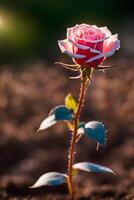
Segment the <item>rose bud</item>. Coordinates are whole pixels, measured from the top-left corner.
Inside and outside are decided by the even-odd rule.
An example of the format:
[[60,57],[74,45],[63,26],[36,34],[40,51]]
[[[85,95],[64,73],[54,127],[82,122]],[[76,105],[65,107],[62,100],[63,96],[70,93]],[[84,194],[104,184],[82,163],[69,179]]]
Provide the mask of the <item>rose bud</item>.
[[120,42],[118,39],[118,35],[116,34],[112,35],[110,31],[109,31],[107,27],[100,27],[100,28],[94,25],[82,24],[67,29],[67,39],[57,41],[62,52],[65,53],[71,57],[72,57],[74,63],[84,67],[94,67],[94,68],[101,64],[107,57],[112,56],[115,52],[117,50],[120,48]]

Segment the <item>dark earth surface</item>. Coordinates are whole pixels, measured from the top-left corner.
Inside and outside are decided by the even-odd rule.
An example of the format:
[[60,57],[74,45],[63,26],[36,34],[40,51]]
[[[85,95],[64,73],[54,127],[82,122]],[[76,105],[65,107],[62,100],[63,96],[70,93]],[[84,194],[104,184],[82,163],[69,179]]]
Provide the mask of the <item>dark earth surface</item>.
[[[42,62],[30,67],[25,66],[24,70],[17,72],[6,69],[1,70],[0,77],[0,200],[5,200],[9,199],[14,200],[68,200],[68,194],[66,185],[58,186],[53,188],[49,187],[45,187],[37,189],[28,188],[37,180],[40,175],[50,171],[66,172],[67,168],[67,156],[71,134],[64,123],[60,123],[47,130],[43,131],[39,134],[37,130],[41,122],[48,114],[53,107],[64,103],[65,96],[70,92],[77,98],[80,80],[69,80],[68,77],[73,74],[56,65],[51,67]],[[76,161],[88,161],[97,163],[111,168],[116,172],[116,176],[109,174],[97,174],[80,172],[74,180],[74,184],[76,192],[76,199],[81,200],[134,200],[134,141],[133,137],[134,131],[133,121],[134,117],[134,60],[126,59],[115,61],[120,67],[108,71],[104,74],[101,72],[95,72],[93,78],[91,85],[88,89],[85,103],[81,117],[83,121],[99,120],[103,122],[108,130],[108,137],[106,147],[100,147],[99,151],[96,151],[96,144],[88,139],[83,137],[77,145]]]

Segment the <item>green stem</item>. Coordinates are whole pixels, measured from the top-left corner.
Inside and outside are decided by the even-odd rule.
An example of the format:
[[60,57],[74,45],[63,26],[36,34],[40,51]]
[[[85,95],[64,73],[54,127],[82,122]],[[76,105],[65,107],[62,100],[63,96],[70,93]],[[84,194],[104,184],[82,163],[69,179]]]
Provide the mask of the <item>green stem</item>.
[[75,197],[73,185],[73,179],[72,181],[73,175],[73,167],[72,167],[74,163],[74,153],[75,147],[77,136],[77,132],[78,124],[80,116],[81,109],[84,101],[84,99],[86,92],[86,87],[88,83],[88,80],[84,73],[82,73],[81,82],[80,93],[78,105],[76,114],[73,122],[74,126],[74,130],[72,135],[72,139],[71,139],[69,152],[68,169],[68,187],[70,195],[71,199],[70,197],[71,200],[75,200]]

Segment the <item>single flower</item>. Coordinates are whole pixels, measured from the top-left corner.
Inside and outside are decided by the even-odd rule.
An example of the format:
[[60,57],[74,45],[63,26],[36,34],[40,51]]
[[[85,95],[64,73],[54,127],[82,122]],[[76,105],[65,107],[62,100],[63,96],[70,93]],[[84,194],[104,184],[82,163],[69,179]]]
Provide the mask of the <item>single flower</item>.
[[59,40],[58,43],[60,48],[63,53],[65,53],[71,57],[72,57],[74,63],[82,66],[83,67],[96,67],[102,63],[107,57],[112,56],[115,52],[117,50],[120,48],[120,42],[118,39],[118,34],[114,34],[113,36],[107,27],[100,27],[100,28],[95,25],[81,24],[67,29],[67,38],[63,40]]

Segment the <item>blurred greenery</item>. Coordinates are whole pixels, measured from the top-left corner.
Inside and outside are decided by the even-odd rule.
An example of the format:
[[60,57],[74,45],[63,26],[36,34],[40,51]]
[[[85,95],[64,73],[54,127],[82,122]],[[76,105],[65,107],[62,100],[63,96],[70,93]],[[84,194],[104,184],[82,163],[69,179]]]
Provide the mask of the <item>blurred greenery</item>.
[[73,26],[77,23],[83,23],[96,24],[101,26],[106,25],[113,29],[115,25],[119,24],[128,17],[128,18],[132,16],[133,12],[131,4],[128,1],[124,3],[120,0],[108,0],[94,1],[88,0],[86,1],[76,0],[14,0],[10,1],[6,0],[1,0],[0,5],[0,64],[20,63],[27,61],[41,58],[45,58],[50,61],[54,59],[58,56],[59,50],[58,52],[57,40],[65,37],[66,28],[72,26]]

